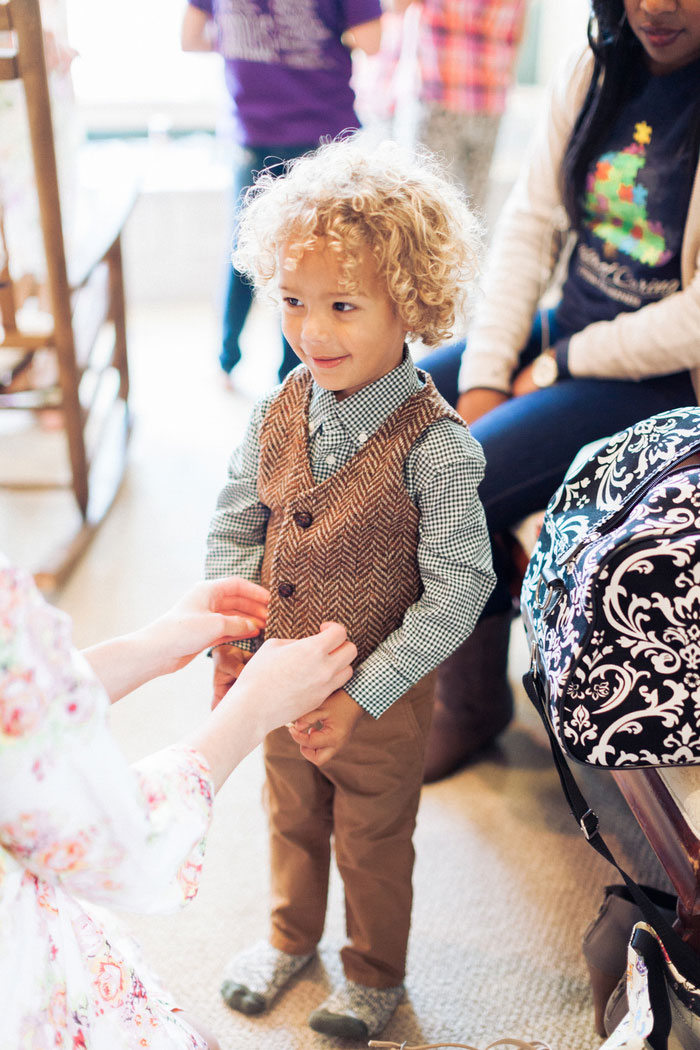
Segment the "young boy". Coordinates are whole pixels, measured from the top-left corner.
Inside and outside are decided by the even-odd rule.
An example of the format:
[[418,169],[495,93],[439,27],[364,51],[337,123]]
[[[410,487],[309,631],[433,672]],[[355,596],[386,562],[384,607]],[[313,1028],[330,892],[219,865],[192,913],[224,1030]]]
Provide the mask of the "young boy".
[[[261,177],[245,203],[234,263],[281,302],[283,332],[302,363],[279,388],[257,405],[241,447],[234,453],[209,533],[208,576],[238,573],[268,586],[271,594],[266,636],[300,637],[331,619],[344,623],[359,652],[352,681],[294,726],[271,734],[265,742],[266,798],[271,830],[272,917],[270,938],[231,960],[221,992],[229,1005],[247,1014],[259,1013],[313,956],[324,926],[331,845],[344,883],[349,944],[341,952],[346,980],[308,1019],[315,1031],[364,1041],[383,1030],[402,995],[412,898],[413,834],[422,778],[424,744],[431,716],[433,669],[467,638],[493,586],[490,550],[478,491],[484,456],[463,422],[437,393],[429,377],[415,368],[404,344],[409,335],[431,346],[448,338],[475,273],[476,227],[459,189],[446,181],[428,157],[417,158],[390,143],[369,150],[358,139],[329,144],[293,163],[283,178]],[[215,702],[227,690],[250,654],[243,645],[215,649]]]

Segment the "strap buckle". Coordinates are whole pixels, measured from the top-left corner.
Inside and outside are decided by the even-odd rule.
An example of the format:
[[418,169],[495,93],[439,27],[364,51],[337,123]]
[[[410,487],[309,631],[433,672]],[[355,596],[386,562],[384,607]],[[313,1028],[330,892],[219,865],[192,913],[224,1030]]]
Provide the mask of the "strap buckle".
[[[563,580],[557,577],[549,579],[541,576],[534,594],[533,604],[541,611],[543,617],[547,617],[559,603],[565,595],[566,588]],[[544,594],[540,598],[541,590],[544,584]]]
[[597,834],[599,823],[596,813],[592,810],[588,809],[579,820],[579,824],[588,842],[590,842],[593,836]]

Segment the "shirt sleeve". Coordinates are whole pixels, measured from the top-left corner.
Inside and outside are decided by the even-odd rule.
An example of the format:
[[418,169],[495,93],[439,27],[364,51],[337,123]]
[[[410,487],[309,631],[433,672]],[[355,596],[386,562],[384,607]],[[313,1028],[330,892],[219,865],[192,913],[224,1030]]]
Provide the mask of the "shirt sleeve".
[[133,767],[128,764],[107,725],[108,699],[85,659],[71,646],[69,619],[43,601],[29,577],[12,569],[0,569],[0,784],[0,852],[33,875],[92,902],[144,912],[171,912],[196,894],[201,869],[205,836],[211,817],[213,786],[206,760],[192,749],[169,748]]
[[188,0],[188,4],[200,10],[213,17],[213,0]]
[[693,279],[684,289],[631,312],[621,312],[612,320],[594,322],[570,337],[567,361],[569,373],[573,378],[600,378],[637,380],[700,368],[700,253]]
[[207,579],[236,574],[256,583],[260,580],[269,510],[258,498],[257,483],[260,461],[259,431],[274,394],[270,394],[255,407],[241,445],[232,454],[228,468],[228,480],[218,497],[216,510],[209,527],[205,572]]
[[483,508],[476,491],[484,473],[484,452],[466,428],[446,419],[432,425],[412,450],[406,465],[406,486],[420,512],[417,560],[424,589],[420,598],[407,610],[401,625],[360,665],[344,690],[363,708],[376,718],[423,676],[440,664],[469,636],[495,584],[490,544]]
[[547,102],[529,149],[527,160],[507,199],[495,229],[473,322],[469,330],[458,379],[459,392],[475,388],[486,388],[509,393],[520,352],[527,342],[538,303],[550,283],[557,264],[569,240],[569,220],[562,200],[560,180],[561,165],[570,133],[591,79],[592,56],[589,48],[584,52],[569,56],[549,87]]

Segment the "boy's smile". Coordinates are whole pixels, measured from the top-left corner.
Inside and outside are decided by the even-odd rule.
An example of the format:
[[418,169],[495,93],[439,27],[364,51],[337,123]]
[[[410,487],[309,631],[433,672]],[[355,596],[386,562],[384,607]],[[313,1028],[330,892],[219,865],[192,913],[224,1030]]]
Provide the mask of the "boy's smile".
[[367,249],[361,249],[357,271],[358,291],[351,293],[344,284],[336,253],[329,248],[324,238],[320,238],[315,248],[307,250],[292,270],[284,266],[289,254],[285,244],[280,253],[280,292],[282,300],[282,329],[293,350],[310,371],[319,386],[335,392],[339,400],[351,395],[390,372],[401,362],[406,329],[398,315],[381,279],[377,275],[375,262]]

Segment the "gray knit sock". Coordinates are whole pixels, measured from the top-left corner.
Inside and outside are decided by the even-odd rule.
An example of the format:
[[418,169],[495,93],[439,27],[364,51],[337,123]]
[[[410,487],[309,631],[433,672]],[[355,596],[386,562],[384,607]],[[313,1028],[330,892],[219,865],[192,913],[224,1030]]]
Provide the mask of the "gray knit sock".
[[313,958],[313,954],[301,955],[292,955],[277,949],[265,941],[261,941],[234,957],[226,967],[220,994],[229,1006],[247,1015],[255,1015],[263,1012],[275,997],[295,975]]
[[404,986],[376,989],[347,980],[328,997],[309,1017],[308,1024],[314,1030],[324,1034],[341,1038],[364,1040],[379,1034],[389,1021],[404,993]]

